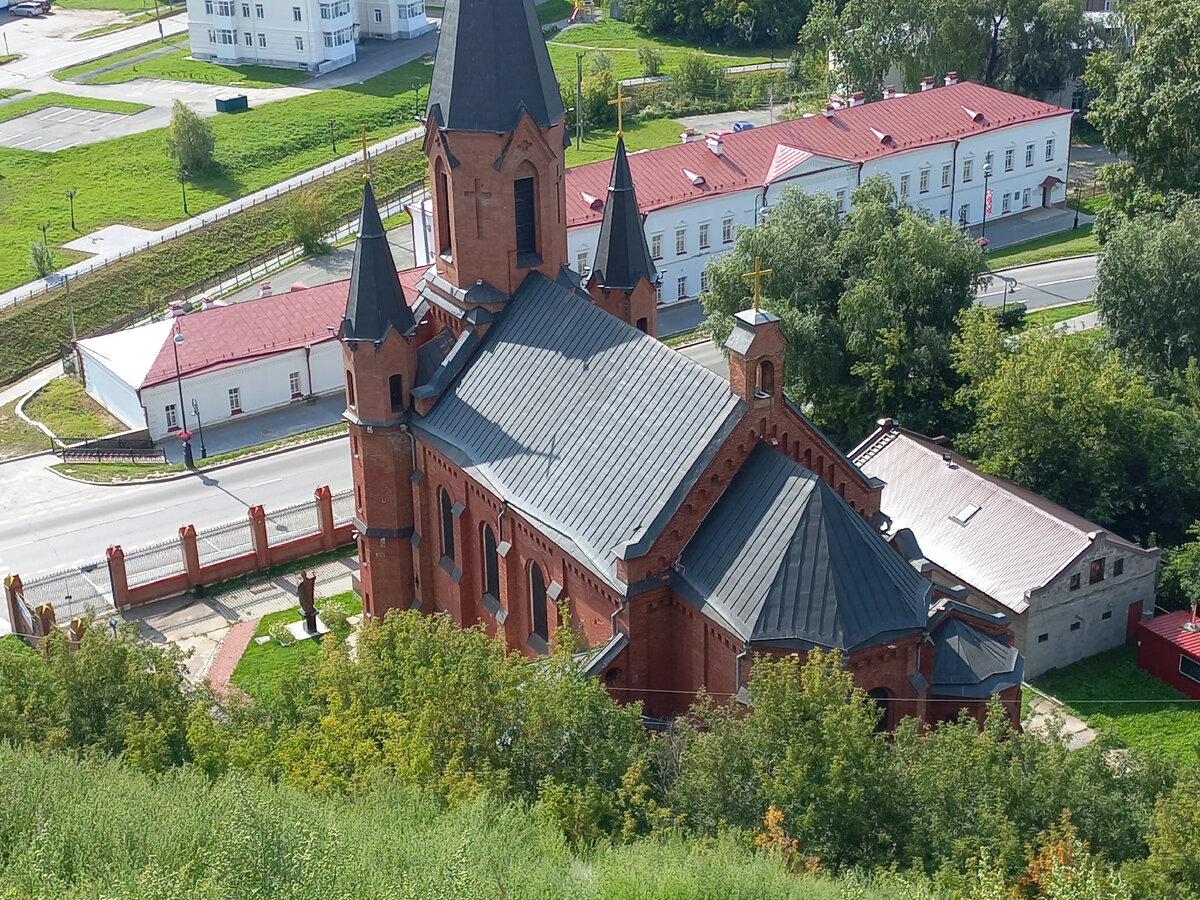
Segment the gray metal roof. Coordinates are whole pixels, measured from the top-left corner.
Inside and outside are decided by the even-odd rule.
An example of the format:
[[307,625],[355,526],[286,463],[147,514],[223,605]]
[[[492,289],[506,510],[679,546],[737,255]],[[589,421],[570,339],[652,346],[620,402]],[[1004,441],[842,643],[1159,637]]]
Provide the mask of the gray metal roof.
[[593,269],[599,283],[605,287],[632,290],[644,276],[653,283],[657,274],[647,243],[622,136],[618,138],[617,146]]
[[828,484],[775,449],[759,443],[682,553],[682,576],[676,579],[692,602],[749,642],[801,647],[816,645],[849,649],[925,628],[932,584],[915,571]]
[[933,629],[934,657],[932,693],[957,697],[983,699],[1022,682],[1024,660],[1016,648],[954,616],[948,616]]
[[[1005,479],[981,472],[969,460],[912,432],[892,425],[875,433],[851,454],[863,473],[884,480],[880,510],[892,521],[892,530],[911,529],[924,554],[932,562],[1020,615],[1029,608],[1029,592],[1048,584],[1101,536],[1132,554],[1158,553],[1144,550],[1072,512]],[[979,507],[973,514],[964,515],[971,507]],[[950,452],[949,464],[942,458]]]
[[452,453],[456,463],[491,487],[495,493],[551,533],[564,534],[579,549],[579,558],[617,587],[615,559],[645,553],[746,409],[723,379],[598,308],[579,295],[535,272],[527,277],[466,366],[424,418],[415,417],[413,428]]
[[532,0],[447,0],[444,8],[428,105],[441,129],[505,133],[514,129],[522,111],[527,110],[539,126],[553,125],[565,115],[561,96]]
[[412,311],[406,302],[378,209],[370,181],[365,181],[359,231],[356,241],[346,310],[342,328],[344,338],[351,340],[382,341],[391,327],[401,334],[406,335],[415,330],[416,324]]

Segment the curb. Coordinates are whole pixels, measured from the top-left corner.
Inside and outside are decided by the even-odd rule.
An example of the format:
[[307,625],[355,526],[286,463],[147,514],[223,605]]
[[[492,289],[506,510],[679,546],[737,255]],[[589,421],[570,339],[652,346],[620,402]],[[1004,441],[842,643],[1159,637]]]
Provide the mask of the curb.
[[1057,262],[1089,258],[1098,258],[1099,253],[1093,253],[1077,254],[1049,259],[1038,262],[1025,263],[1009,266],[993,271],[1000,272],[1005,272],[1015,270]]
[[72,482],[105,488],[116,488],[139,485],[165,483],[187,479],[213,471],[217,471],[244,463],[277,456],[292,451],[347,438],[347,434],[334,434],[251,455],[234,460],[197,469],[193,471],[185,471],[169,475],[116,482],[100,482],[75,477],[51,468],[49,470],[59,477]]

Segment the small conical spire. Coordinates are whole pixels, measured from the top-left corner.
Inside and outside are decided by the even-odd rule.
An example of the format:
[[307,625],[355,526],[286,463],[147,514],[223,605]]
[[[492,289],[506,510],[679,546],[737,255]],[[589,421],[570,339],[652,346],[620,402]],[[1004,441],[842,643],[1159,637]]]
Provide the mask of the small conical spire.
[[364,182],[364,193],[358,233],[356,241],[347,307],[341,334],[345,340],[382,341],[391,327],[406,336],[416,328],[415,319],[405,299],[374,195],[371,181]]
[[646,240],[623,140],[619,136],[593,271],[595,278],[603,287],[632,290],[644,276],[653,283],[657,274]]

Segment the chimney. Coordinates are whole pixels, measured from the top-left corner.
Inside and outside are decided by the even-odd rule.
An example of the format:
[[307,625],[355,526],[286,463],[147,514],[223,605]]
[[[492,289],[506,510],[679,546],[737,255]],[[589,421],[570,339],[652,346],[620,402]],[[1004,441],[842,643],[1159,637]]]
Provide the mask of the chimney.
[[259,299],[273,295],[270,280],[261,282],[260,286]]
[[920,89],[922,92],[927,91],[932,89],[934,85],[934,78],[931,76],[927,76],[921,81]]
[[895,86],[890,84],[885,86],[883,93],[883,100],[893,99],[896,95],[896,91]]
[[214,308],[215,304],[213,298],[208,296],[206,296],[201,298],[201,305],[202,309],[206,310]]
[[957,83],[958,79],[958,72],[952,70],[947,73],[944,80],[945,86],[951,86]]
[[829,105],[835,110],[845,109],[846,103],[840,96],[834,95],[830,95],[829,100]]
[[706,138],[706,143],[709,150],[716,156],[722,156],[723,152],[723,136],[718,132],[709,132]]
[[689,127],[680,134],[681,143],[689,143],[697,140],[699,136],[694,128]]
[[853,107],[862,106],[865,102],[865,94],[861,91],[857,91],[852,94],[849,106]]
[[828,118],[832,118],[834,114],[835,108],[832,104],[828,103],[822,108],[822,115]]

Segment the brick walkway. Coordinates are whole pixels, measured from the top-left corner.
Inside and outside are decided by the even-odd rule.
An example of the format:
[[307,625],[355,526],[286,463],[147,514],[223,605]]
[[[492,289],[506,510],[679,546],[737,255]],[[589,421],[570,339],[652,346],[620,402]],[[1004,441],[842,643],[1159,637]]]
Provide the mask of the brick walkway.
[[260,620],[256,618],[248,621],[239,622],[228,631],[210,665],[207,674],[207,679],[214,690],[223,694],[229,691],[231,685],[230,680],[233,672],[254,635]]

